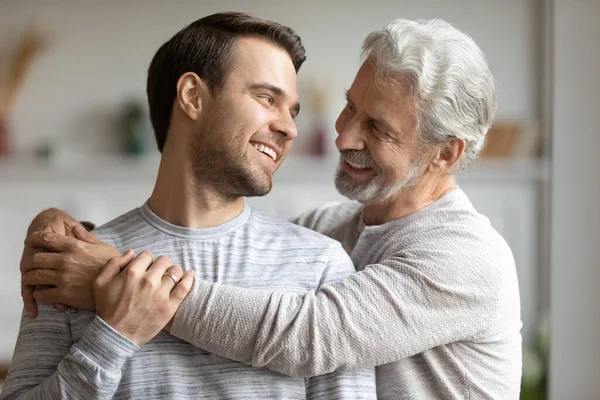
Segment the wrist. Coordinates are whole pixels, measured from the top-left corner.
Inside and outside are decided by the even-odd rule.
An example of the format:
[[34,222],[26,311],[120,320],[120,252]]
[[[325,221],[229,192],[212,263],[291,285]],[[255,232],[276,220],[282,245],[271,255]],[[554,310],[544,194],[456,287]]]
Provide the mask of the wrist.
[[98,312],[98,317],[108,326],[113,330],[124,338],[131,342],[137,346],[141,346],[144,342],[137,336],[137,330],[135,326],[131,326],[124,320],[115,320],[108,317],[104,317]]
[[120,371],[125,363],[140,347],[122,335],[99,317],[98,315],[87,328],[80,340],[73,346],[75,351],[80,353],[104,370],[111,371]]
[[154,335],[151,337],[148,336],[148,329],[144,327],[138,322],[133,322],[131,316],[123,315],[115,317],[114,315],[104,315],[111,313],[97,312],[98,317],[108,326],[120,335],[137,346],[141,346],[150,340]]

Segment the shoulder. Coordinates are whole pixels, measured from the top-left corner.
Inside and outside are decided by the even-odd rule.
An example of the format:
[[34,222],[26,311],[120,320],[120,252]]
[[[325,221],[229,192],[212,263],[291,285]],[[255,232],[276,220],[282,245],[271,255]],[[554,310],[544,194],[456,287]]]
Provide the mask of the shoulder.
[[330,248],[339,246],[339,242],[309,228],[271,215],[260,209],[253,207],[248,226],[253,228],[262,235],[270,235],[274,237],[285,238],[292,240],[313,244],[317,244],[321,247],[326,248]]
[[139,208],[135,208],[94,229],[92,233],[101,240],[114,246],[120,250],[119,247],[140,237],[149,234],[153,231],[149,225],[145,223],[141,215]]
[[516,285],[516,269],[512,251],[504,239],[491,224],[488,218],[478,213],[465,196],[466,200],[426,210],[406,224],[387,232],[385,241],[390,247],[386,250],[387,255],[408,261],[421,271],[447,282],[473,284],[480,288],[499,288],[506,284]]
[[247,238],[252,245],[253,249],[267,255],[276,255],[279,264],[308,265],[315,271],[320,271],[320,276],[319,286],[338,280],[354,272],[355,268],[349,256],[344,250],[339,242],[313,230],[270,215],[259,209],[253,207],[251,216],[245,226]]
[[394,241],[398,248],[409,249],[430,248],[444,257],[466,255],[485,257],[494,254],[502,254],[512,257],[512,253],[506,242],[487,217],[479,213],[474,207],[464,192],[458,190],[452,196],[439,204],[428,207],[413,216],[407,216],[408,222],[394,226],[393,222],[387,234],[399,240]]
[[292,219],[291,222],[320,232],[327,232],[332,231],[347,225],[361,212],[363,207],[360,203],[352,201],[344,202],[330,202],[316,208],[305,211],[297,217]]
[[428,293],[428,299],[442,307],[449,306],[462,308],[467,307],[478,312],[485,311],[477,316],[482,322],[482,332],[502,326],[507,326],[506,321],[510,321],[510,326],[516,326],[520,318],[519,289],[516,265],[510,248],[498,232],[492,227],[487,218],[463,211],[451,212],[437,210],[431,212],[430,218],[416,219],[412,222],[414,228],[407,232],[402,232],[396,241],[394,234],[384,239],[387,245],[391,246],[379,262],[388,269],[401,273],[403,277],[415,283],[414,287],[417,292]]

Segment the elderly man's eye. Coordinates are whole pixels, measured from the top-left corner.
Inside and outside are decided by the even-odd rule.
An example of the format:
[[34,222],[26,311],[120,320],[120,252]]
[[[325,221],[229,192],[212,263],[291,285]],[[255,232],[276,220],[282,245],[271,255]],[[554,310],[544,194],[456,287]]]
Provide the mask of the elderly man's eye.
[[377,125],[374,121],[368,121],[367,124],[369,128],[369,129],[374,130],[380,132],[381,132],[381,128],[380,130]]

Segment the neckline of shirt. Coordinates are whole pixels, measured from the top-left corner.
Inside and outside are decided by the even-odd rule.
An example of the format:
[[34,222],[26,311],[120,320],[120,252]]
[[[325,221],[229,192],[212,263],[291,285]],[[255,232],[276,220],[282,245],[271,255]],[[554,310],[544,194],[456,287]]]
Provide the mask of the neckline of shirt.
[[154,213],[149,206],[147,200],[143,206],[138,209],[143,220],[155,229],[169,236],[185,239],[210,239],[226,235],[236,230],[248,221],[252,213],[252,208],[244,200],[244,206],[242,212],[237,216],[231,220],[223,224],[214,227],[206,228],[192,228],[184,227],[172,224],[164,220]]

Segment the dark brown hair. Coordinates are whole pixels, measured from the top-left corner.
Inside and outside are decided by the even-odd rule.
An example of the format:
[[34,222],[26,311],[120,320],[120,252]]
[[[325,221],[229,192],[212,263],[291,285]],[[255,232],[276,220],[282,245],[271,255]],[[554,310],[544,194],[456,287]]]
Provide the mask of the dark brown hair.
[[277,23],[250,16],[244,13],[225,12],[211,15],[198,20],[181,30],[159,48],[152,61],[148,70],[147,89],[150,117],[157,141],[158,149],[162,152],[166,139],[175,98],[177,81],[185,72],[194,72],[205,82],[214,93],[222,87],[233,67],[231,60],[235,40],[241,37],[257,37],[264,38],[280,46],[288,52],[297,73],[306,58],[305,51],[300,38],[292,29]]

